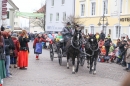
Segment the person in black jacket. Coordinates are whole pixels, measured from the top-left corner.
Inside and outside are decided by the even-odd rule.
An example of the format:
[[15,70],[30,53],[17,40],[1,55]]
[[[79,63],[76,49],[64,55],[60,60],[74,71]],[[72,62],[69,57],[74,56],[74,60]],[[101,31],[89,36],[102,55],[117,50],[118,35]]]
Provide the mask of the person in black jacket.
[[1,31],[4,31],[6,29],[2,26],[4,25],[1,26]]
[[107,37],[106,39],[105,37],[105,43],[104,44],[106,51],[106,55],[105,59],[108,63],[109,59],[108,55],[110,46],[110,42]]
[[6,63],[6,77],[12,77],[10,71],[9,72],[10,60],[10,56],[11,50],[14,50],[15,49],[14,44],[12,40],[10,34],[11,36],[11,30],[7,29],[9,30],[5,30],[3,34],[5,45],[5,49]]
[[101,38],[104,42],[105,36],[105,35],[102,30],[100,34],[100,40]]

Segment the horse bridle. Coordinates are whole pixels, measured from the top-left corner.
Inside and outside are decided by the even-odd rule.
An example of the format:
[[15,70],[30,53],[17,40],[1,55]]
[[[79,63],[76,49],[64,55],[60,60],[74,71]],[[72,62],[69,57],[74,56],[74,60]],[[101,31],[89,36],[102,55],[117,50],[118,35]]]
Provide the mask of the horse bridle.
[[[76,43],[72,40],[74,39],[72,36],[71,41],[71,43],[72,47],[79,50],[81,46],[81,44],[80,42],[78,47],[77,47],[72,44]],[[80,40],[79,39],[79,41],[80,41]]]
[[93,56],[95,51],[97,51],[99,49],[99,45],[97,43],[98,48],[97,46],[97,49],[93,50],[90,45],[90,44],[89,42],[89,47],[92,52],[92,55],[91,55],[87,53],[86,54],[86,55],[91,56]]

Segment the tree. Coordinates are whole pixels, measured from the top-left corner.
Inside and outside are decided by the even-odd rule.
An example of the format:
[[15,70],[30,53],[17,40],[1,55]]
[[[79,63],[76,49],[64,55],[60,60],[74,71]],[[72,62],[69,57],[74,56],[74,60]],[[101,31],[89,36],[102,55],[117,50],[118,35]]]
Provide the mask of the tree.
[[37,27],[41,27],[44,31],[44,18],[34,18],[36,19],[32,18],[34,19],[30,19],[30,26]]
[[64,22],[62,23],[66,25],[67,22],[70,22],[71,23],[73,28],[75,28],[75,25],[82,25],[86,22],[86,18],[84,21],[80,19],[82,18],[78,17],[80,16],[76,17],[73,15],[69,15],[71,16],[68,16]]

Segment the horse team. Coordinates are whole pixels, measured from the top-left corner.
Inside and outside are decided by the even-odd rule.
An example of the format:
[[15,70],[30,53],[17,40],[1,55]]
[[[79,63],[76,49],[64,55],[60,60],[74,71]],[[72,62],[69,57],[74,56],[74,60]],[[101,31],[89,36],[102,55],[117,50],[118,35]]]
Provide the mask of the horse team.
[[[99,52],[98,42],[95,35],[93,34],[89,35],[89,38],[85,38],[82,36],[82,32],[81,29],[75,29],[75,31],[73,37],[69,39],[69,40],[66,45],[67,62],[67,69],[69,69],[69,62],[71,57],[72,61],[72,74],[74,74],[78,72],[78,70],[80,62],[81,57],[80,56],[81,53],[84,53],[86,56],[85,58],[81,58],[83,59],[87,59],[87,62],[88,66],[86,67],[90,68],[90,69],[89,73],[91,74],[93,74],[91,73],[96,74],[96,68],[97,60]],[[77,64],[75,69],[75,60],[77,57]],[[83,47],[85,51],[83,52],[82,51]]]

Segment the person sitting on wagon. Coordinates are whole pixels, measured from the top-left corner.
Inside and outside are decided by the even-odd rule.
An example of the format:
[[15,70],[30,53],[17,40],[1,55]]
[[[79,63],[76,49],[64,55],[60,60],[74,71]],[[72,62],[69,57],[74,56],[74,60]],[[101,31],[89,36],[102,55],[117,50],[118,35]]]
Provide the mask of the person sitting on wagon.
[[63,37],[60,32],[59,32],[57,36],[56,37],[56,42],[57,42],[61,39],[63,39]]

